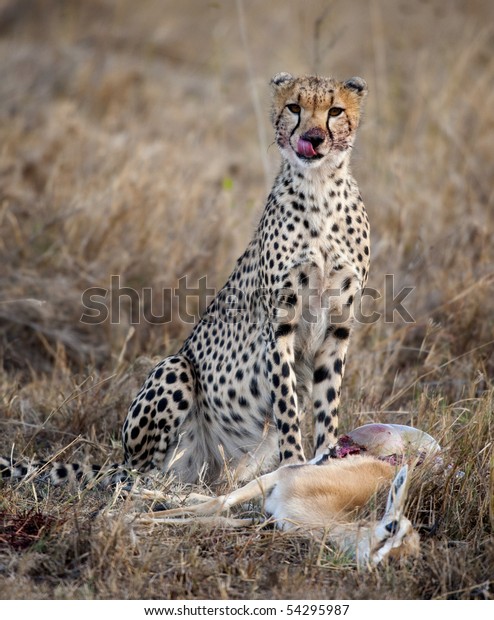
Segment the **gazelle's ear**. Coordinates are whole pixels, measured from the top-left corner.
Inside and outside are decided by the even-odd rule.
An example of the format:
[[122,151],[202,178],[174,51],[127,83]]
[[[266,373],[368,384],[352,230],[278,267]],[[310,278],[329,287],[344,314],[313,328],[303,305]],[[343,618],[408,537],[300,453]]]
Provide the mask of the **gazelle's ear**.
[[399,518],[403,512],[408,490],[408,465],[404,465],[399,471],[392,483],[388,496],[385,514],[385,517]]

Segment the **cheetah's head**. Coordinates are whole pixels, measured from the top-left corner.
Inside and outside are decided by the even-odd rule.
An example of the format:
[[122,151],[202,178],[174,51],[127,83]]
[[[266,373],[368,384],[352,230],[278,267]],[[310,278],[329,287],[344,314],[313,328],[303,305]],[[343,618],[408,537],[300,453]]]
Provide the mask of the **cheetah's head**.
[[298,167],[307,168],[315,168],[323,166],[334,168],[339,165],[350,152],[360,120],[362,103],[367,93],[367,83],[361,78],[355,77],[343,82],[334,79],[315,76],[294,77],[287,73],[278,73],[270,80],[273,92],[271,117],[276,133],[276,142],[283,156]]

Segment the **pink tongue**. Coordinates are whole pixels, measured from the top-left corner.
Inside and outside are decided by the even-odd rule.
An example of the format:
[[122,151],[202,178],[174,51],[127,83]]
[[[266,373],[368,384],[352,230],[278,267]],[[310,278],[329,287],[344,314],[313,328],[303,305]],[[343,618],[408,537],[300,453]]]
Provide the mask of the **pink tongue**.
[[299,138],[297,145],[297,152],[305,157],[312,157],[317,155],[316,151],[314,150],[313,145],[309,141]]

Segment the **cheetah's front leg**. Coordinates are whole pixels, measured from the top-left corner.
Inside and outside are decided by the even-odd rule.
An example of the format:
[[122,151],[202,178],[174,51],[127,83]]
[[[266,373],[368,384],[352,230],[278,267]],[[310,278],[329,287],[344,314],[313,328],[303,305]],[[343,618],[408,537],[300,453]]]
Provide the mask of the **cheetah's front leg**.
[[280,455],[280,461],[283,465],[293,462],[305,462],[305,458],[302,445],[301,431],[296,389],[296,377],[294,368],[295,360],[295,352],[294,341],[301,310],[300,300],[292,290],[287,292],[283,290],[278,296],[278,302],[274,313],[275,319],[271,325],[270,344],[268,355],[268,370],[271,376],[271,397],[274,418],[278,431],[278,443]]
[[315,419],[315,456],[324,452],[330,447],[335,446],[338,428],[338,409],[351,327],[353,320],[353,309],[355,296],[362,286],[359,276],[350,267],[339,270],[332,281],[332,287],[324,293],[322,303],[326,307],[328,324],[323,342],[316,353],[314,360],[313,393],[313,407]]
[[330,325],[327,330],[325,339],[315,358],[313,392],[313,404],[315,420],[315,456],[323,453],[328,447],[332,447],[336,442],[338,427],[338,407],[340,399],[341,386],[345,365],[350,329],[348,325]]

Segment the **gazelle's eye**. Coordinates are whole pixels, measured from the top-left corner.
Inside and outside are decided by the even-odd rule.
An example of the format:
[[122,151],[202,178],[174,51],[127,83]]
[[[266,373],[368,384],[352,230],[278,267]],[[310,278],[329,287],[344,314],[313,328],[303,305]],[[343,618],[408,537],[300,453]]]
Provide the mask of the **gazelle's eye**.
[[299,114],[301,112],[301,108],[300,105],[294,103],[292,104],[288,104],[287,107],[291,112],[295,114]]
[[335,117],[338,116],[344,111],[343,108],[337,107],[331,107],[329,111],[329,116]]

